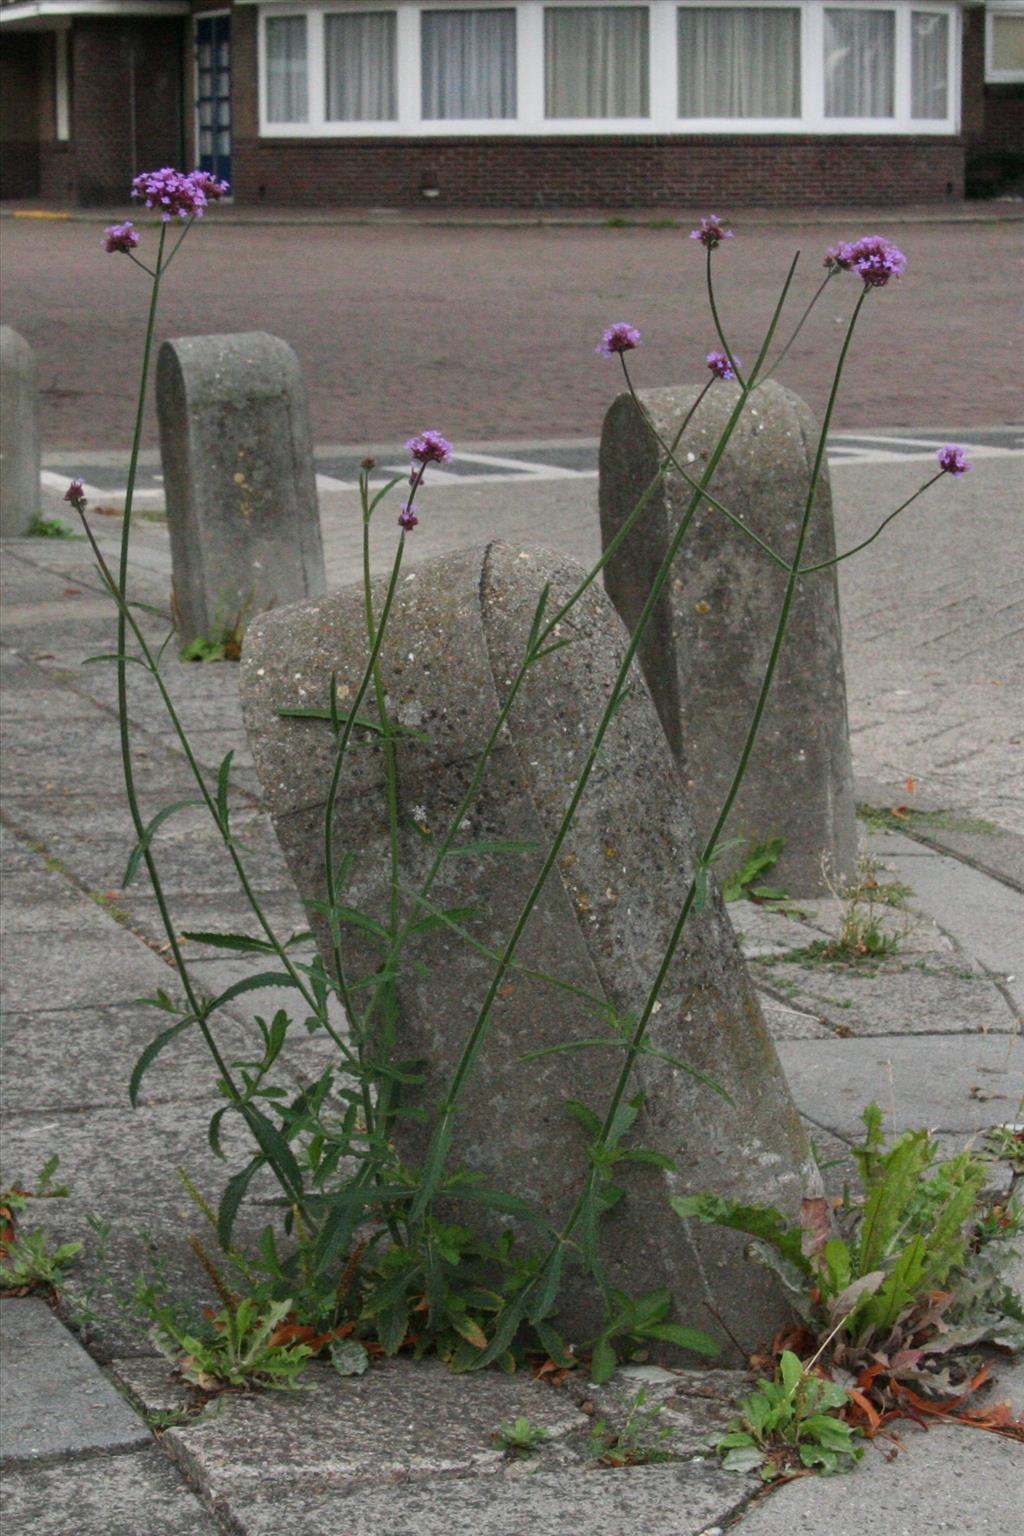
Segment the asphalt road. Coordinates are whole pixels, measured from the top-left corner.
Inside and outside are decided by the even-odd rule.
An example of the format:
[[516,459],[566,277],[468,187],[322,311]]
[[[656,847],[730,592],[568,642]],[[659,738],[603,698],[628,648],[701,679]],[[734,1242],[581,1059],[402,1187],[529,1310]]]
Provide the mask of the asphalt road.
[[[430,425],[461,441],[596,436],[608,401],[620,387],[617,364],[594,354],[603,327],[622,318],[641,327],[645,346],[631,358],[639,387],[701,379],[705,352],[716,344],[704,290],[702,250],[677,229],[590,227],[440,227],[218,223],[216,212],[194,230],[165,280],[157,337],[266,329],[295,346],[307,381],[314,435],[320,444],[395,441]],[[835,427],[992,426],[1020,419],[1022,315],[1019,278],[1024,222],[922,222],[893,215],[882,228],[909,256],[906,278],[870,295],[845,377]],[[10,218],[2,226],[4,321],[24,334],[39,356],[45,450],[125,448],[131,435],[148,281],[126,258],[103,253],[100,223]],[[719,303],[732,346],[741,358],[752,358],[794,251],[804,249],[793,291],[794,319],[820,280],[823,251],[832,241],[865,233],[864,215],[837,212],[833,220],[811,217],[806,228],[731,220],[737,235],[716,253]],[[859,283],[844,275],[828,291],[779,376],[820,411]],[[156,445],[155,416],[150,408],[145,443]],[[140,254],[155,243],[148,230]]]

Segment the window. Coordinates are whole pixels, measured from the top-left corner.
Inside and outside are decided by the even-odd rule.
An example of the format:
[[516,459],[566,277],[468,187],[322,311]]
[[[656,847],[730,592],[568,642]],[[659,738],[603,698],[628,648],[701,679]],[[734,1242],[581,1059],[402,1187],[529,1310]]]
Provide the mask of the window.
[[516,14],[514,9],[447,10],[425,10],[421,18],[422,115],[425,120],[514,118],[516,114]]
[[895,13],[887,10],[826,9],[824,19],[825,115],[830,118],[890,118],[894,116],[895,41]]
[[916,120],[945,119],[947,115],[948,83],[949,17],[939,13],[913,12],[911,18],[912,118]]
[[396,119],[396,17],[394,12],[326,14],[324,21],[325,85],[325,119],[334,122],[387,121]]
[[713,7],[688,6],[677,11],[678,75],[678,109],[680,118],[799,118],[801,102],[800,10],[787,8]]
[[1024,82],[1024,7],[1016,5],[990,5],[986,8],[986,60],[985,79],[991,82]]
[[550,119],[597,118],[643,118],[649,114],[649,61],[648,14],[646,6],[618,6],[600,7],[559,6],[545,8],[544,21],[545,116]]
[[268,17],[266,24],[266,89],[268,121],[272,123],[304,122],[308,116],[306,16]]
[[[259,5],[260,132],[268,138],[504,136],[647,134],[953,134],[959,131],[960,6],[953,0],[583,0],[247,0]],[[988,78],[1024,79],[1024,0],[989,0]],[[223,127],[211,118],[199,130],[213,136]]]

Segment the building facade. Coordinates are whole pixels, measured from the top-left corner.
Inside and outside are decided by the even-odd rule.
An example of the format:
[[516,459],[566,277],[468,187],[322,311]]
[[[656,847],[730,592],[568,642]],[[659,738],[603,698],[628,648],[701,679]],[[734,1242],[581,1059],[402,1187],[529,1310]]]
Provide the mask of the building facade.
[[3,196],[81,205],[122,204],[132,174],[161,164],[198,165],[228,179],[240,205],[652,207],[702,204],[938,203],[962,198],[971,161],[1000,173],[1024,161],[1024,0],[962,5],[948,0],[459,0],[172,0],[0,0]]

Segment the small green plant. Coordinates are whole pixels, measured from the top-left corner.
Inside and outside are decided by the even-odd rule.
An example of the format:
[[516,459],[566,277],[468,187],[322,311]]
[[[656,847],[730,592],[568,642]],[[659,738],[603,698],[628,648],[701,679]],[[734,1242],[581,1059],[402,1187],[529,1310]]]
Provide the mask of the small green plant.
[[764,1481],[772,1481],[800,1467],[831,1473],[850,1470],[863,1454],[852,1427],[833,1413],[850,1401],[846,1389],[803,1366],[797,1355],[786,1349],[781,1356],[775,1381],[759,1380],[757,1390],[740,1404],[740,1413],[715,1444],[726,1470],[746,1472],[758,1469]]
[[502,1423],[493,1438],[503,1451],[512,1457],[529,1455],[538,1450],[540,1446],[550,1438],[550,1431],[543,1427],[531,1425],[527,1417],[522,1416],[510,1422]]
[[299,1386],[298,1378],[312,1350],[308,1344],[291,1342],[290,1330],[284,1329],[284,1339],[278,1334],[293,1310],[291,1299],[262,1304],[253,1296],[226,1305],[193,1330],[183,1323],[179,1312],[159,1291],[142,1281],[137,1297],[140,1310],[151,1318],[153,1337],[163,1351],[174,1359],[180,1373],[205,1391],[215,1392],[230,1387],[294,1390]]
[[1013,1244],[1024,1225],[1014,1184],[1007,1193],[986,1190],[992,1160],[969,1148],[946,1160],[939,1157],[937,1141],[925,1130],[912,1130],[885,1144],[880,1110],[873,1104],[865,1112],[866,1137],[854,1151],[862,1188],[856,1195],[847,1188],[838,1203],[818,1197],[804,1199],[798,1224],[790,1224],[777,1210],[701,1195],[672,1199],[673,1208],[684,1218],[722,1224],[752,1235],[751,1256],[775,1272],[807,1327],[808,1343],[820,1351],[824,1369],[843,1370],[886,1409],[908,1401],[907,1392],[937,1397],[968,1393],[974,1364],[968,1351],[982,1343],[1013,1350],[1024,1348],[1024,1303],[1008,1283],[1007,1272],[1017,1256]]
[[778,861],[784,845],[782,837],[775,836],[769,838],[753,847],[737,872],[722,882],[722,896],[726,902],[733,902],[746,898],[759,903],[783,901],[788,900],[786,890],[760,883],[760,877],[773,868]]
[[40,514],[33,519],[26,530],[26,537],[61,539],[79,539],[83,536],[77,534],[68,526],[59,519],[45,517]]
[[671,1429],[658,1423],[663,1404],[647,1406],[649,1394],[647,1388],[641,1388],[631,1399],[618,1399],[625,1412],[625,1418],[617,1430],[602,1417],[596,1421],[588,1438],[587,1459],[600,1466],[619,1467],[669,1461],[674,1457],[664,1444],[671,1436]]
[[65,1268],[82,1249],[81,1242],[71,1242],[52,1247],[48,1228],[39,1228],[19,1231],[17,1219],[30,1199],[66,1198],[70,1189],[54,1180],[61,1159],[55,1153],[43,1167],[33,1189],[16,1186],[0,1190],[0,1288],[18,1291],[58,1287],[63,1281]]
[[950,810],[923,810],[901,805],[888,808],[859,803],[857,810],[859,816],[872,830],[888,830],[909,833],[947,830],[958,833],[992,836],[1000,836],[1001,830],[998,825],[984,818],[962,815]]
[[239,661],[244,631],[240,624],[235,624],[220,631],[211,637],[203,636],[196,637],[179,652],[182,661],[207,663],[229,661]]
[[16,1235],[6,1249],[4,1257],[0,1262],[0,1287],[19,1291],[40,1288],[58,1288],[64,1281],[66,1268],[83,1247],[80,1241],[67,1242],[52,1248],[49,1230],[38,1227]]

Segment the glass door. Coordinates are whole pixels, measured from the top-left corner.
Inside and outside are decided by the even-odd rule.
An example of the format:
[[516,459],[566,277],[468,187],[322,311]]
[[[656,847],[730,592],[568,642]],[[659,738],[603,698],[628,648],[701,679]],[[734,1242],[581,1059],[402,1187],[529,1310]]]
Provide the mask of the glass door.
[[226,12],[196,16],[195,21],[196,53],[196,95],[198,168],[231,183],[231,79],[230,56],[230,15]]

